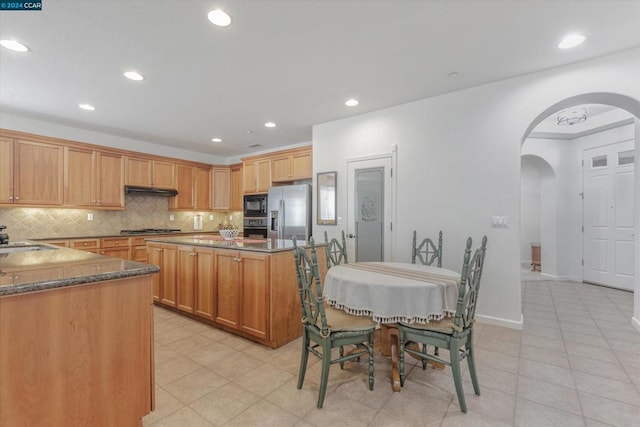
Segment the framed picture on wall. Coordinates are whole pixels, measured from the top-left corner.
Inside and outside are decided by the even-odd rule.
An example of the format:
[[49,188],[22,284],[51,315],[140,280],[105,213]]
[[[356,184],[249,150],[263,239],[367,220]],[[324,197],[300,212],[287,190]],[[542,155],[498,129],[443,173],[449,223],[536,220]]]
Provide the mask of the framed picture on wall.
[[336,209],[337,199],[337,194],[336,190],[337,186],[337,172],[331,172],[317,173],[317,225],[337,225],[337,213]]

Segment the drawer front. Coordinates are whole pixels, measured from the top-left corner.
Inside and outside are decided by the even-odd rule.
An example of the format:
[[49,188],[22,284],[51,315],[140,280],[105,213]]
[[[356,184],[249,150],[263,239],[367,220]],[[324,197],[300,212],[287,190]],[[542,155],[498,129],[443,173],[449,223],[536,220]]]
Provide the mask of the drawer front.
[[101,246],[102,249],[111,248],[128,248],[130,245],[130,239],[128,238],[108,238],[106,239],[102,239]]
[[[146,248],[146,242],[145,237],[135,237],[131,239],[133,240],[132,246],[136,247],[137,246],[145,246]],[[145,250],[146,252],[146,249]]]
[[99,248],[99,239],[82,239],[78,240],[71,240],[70,243],[70,247],[74,249],[95,249]]

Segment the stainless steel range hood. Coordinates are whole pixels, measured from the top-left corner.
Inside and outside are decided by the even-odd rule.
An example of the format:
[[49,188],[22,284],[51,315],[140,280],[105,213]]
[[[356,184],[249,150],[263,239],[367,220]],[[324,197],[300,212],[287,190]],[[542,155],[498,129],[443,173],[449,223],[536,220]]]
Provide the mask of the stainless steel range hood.
[[126,185],[125,188],[125,194],[143,194],[163,196],[170,197],[178,195],[178,191],[174,189],[161,189],[149,187],[134,186]]

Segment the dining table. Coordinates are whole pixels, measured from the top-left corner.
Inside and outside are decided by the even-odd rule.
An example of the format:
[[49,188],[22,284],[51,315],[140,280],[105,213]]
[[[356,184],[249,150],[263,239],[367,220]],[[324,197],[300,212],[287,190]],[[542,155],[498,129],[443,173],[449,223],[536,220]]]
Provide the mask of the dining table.
[[460,273],[454,271],[434,266],[396,262],[357,262],[333,266],[327,272],[324,283],[324,298],[329,305],[353,315],[370,317],[380,325],[382,340],[381,350],[383,355],[392,358],[392,389],[400,392],[399,363],[399,338],[396,324],[400,322],[412,324],[417,323],[425,324],[455,314]]

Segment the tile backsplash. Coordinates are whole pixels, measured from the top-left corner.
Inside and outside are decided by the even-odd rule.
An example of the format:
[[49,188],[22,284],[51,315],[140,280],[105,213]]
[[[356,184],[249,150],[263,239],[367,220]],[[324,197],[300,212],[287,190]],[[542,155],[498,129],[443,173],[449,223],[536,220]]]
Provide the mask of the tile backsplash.
[[[10,241],[41,238],[56,238],[116,234],[125,229],[156,228],[173,228],[188,231],[194,231],[194,218],[196,214],[203,214],[203,231],[217,231],[219,224],[229,224],[242,230],[243,222],[242,212],[185,212],[168,210],[168,198],[159,196],[137,194],[125,196],[125,210],[115,211],[84,209],[52,208],[0,208],[0,223],[7,226],[6,232],[10,237]],[[93,214],[93,220],[88,222],[87,218],[89,213]],[[169,215],[174,215],[174,220],[170,221]],[[209,215],[213,215],[212,221]]]

